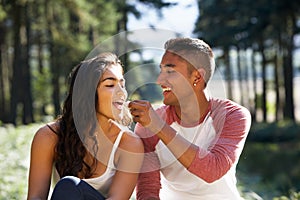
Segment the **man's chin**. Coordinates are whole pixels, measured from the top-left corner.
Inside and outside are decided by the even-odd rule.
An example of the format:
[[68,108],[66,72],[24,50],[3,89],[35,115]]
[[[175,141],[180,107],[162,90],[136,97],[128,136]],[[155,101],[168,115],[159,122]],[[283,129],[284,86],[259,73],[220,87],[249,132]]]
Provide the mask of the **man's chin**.
[[172,101],[168,99],[163,99],[163,103],[166,105],[178,105],[178,102],[176,101]]
[[168,101],[164,101],[162,102],[166,105],[171,105],[169,106],[174,105],[172,102]]

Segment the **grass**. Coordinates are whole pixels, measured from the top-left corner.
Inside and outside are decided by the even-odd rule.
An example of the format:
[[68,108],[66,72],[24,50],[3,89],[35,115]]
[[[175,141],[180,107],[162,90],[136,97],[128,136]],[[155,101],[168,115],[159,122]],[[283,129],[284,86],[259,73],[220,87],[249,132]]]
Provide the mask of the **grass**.
[[[299,142],[280,142],[282,143],[272,142],[267,143],[255,141],[256,142],[247,142],[239,163],[237,169],[238,184],[239,188],[246,200],[272,199],[275,200],[295,200],[300,199],[300,193],[296,192],[299,187],[300,174],[299,167],[300,163],[299,159],[300,151],[300,146]],[[34,134],[42,124],[31,124],[31,125],[15,127],[7,125],[0,127],[0,189],[0,200],[26,199],[27,191],[27,187],[28,171],[30,155],[30,146]],[[135,199],[133,194],[132,200]]]
[[11,200],[16,199],[26,199],[27,189],[28,170],[30,153],[30,146],[33,135],[40,126],[40,124],[31,124],[33,125],[21,126],[16,128],[7,124],[5,127],[0,127],[0,147],[1,145],[0,154],[0,200],[9,199]]
[[[0,126],[0,186],[0,200],[17,200],[26,199],[27,195],[28,181],[28,172],[30,161],[30,148],[33,137],[35,133],[43,124],[30,124],[32,125],[14,127],[10,125]],[[130,200],[135,200],[134,195]]]

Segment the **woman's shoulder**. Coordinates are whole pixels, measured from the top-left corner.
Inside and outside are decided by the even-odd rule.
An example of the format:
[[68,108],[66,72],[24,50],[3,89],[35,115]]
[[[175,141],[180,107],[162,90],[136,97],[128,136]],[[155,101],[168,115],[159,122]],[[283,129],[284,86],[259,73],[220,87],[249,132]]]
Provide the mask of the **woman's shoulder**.
[[[119,124],[113,120],[110,120],[111,125],[112,125],[110,129],[112,133],[113,132],[118,133],[118,135],[121,137],[118,146],[122,149],[128,152],[132,152],[139,153],[143,152],[144,146],[143,148],[143,143],[140,137],[134,133],[127,127]],[[122,134],[121,136],[119,135]]]
[[54,159],[55,155],[55,147],[57,143],[58,139],[57,135],[51,131],[47,125],[44,125],[38,129],[34,135],[31,146],[31,159],[35,166],[38,164],[39,165],[43,168],[53,164]]
[[58,122],[50,122],[52,123],[48,123],[40,127],[35,134],[34,137],[33,141],[47,144],[48,142],[48,145],[50,141],[50,145],[52,143],[56,143],[58,138],[57,134],[59,126]]
[[120,142],[119,147],[127,151],[137,153],[143,153],[144,151],[143,143],[140,137],[135,134],[131,131],[125,130],[127,131],[124,131]]

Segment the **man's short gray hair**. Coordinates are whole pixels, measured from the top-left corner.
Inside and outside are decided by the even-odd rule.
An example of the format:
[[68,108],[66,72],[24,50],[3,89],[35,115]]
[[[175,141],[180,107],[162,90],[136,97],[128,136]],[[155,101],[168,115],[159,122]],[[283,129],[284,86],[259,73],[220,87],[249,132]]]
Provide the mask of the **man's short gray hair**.
[[164,47],[166,51],[176,54],[192,65],[195,69],[203,68],[206,71],[204,79],[207,84],[214,72],[215,68],[214,54],[211,48],[207,43],[200,39],[194,38],[174,38],[165,42],[165,43]]

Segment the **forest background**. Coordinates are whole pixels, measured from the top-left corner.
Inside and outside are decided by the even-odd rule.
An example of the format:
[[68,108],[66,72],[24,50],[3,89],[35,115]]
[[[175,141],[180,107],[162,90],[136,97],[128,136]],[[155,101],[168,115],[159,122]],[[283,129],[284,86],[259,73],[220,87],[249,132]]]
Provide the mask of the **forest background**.
[[[216,54],[217,71],[221,74],[226,97],[246,106],[252,114],[253,123],[237,171],[239,189],[246,199],[300,199],[300,88],[300,36],[300,2],[295,0],[258,0],[254,2],[249,0],[198,0],[195,4],[198,9],[198,16],[193,29],[193,36],[204,39],[213,47]],[[67,77],[72,68],[83,59],[96,45],[120,32],[130,32],[128,25],[129,16],[139,19],[144,16],[138,5],[155,10],[157,16],[163,18],[162,11],[178,5],[175,1],[159,0],[50,0],[0,0],[0,152],[0,199],[25,199],[27,188],[28,163],[31,139],[38,127],[59,115],[62,102],[66,94]],[[131,92],[129,98],[147,99],[154,103],[161,101],[160,89],[153,84],[143,84],[137,70],[136,78],[130,82],[142,86]],[[139,65],[156,65],[155,59],[147,56],[141,50],[121,55],[126,72]],[[148,76],[156,77],[157,70],[147,70]],[[149,24],[150,30],[157,30],[154,24]],[[128,88],[134,87],[129,84]]]

